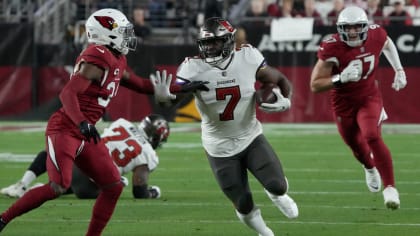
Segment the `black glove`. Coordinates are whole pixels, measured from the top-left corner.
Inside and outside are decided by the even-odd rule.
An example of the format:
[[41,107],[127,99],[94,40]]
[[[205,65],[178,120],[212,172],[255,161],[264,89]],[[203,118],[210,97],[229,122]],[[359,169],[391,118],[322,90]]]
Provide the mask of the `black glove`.
[[204,85],[210,83],[207,81],[194,81],[192,82],[183,84],[181,87],[180,91],[183,93],[195,92],[197,90],[205,91],[209,91],[209,88]]
[[100,135],[94,125],[93,125],[89,123],[85,120],[80,123],[79,127],[81,134],[87,138],[88,142],[90,142],[90,139],[93,138],[95,144],[97,144],[100,139]]

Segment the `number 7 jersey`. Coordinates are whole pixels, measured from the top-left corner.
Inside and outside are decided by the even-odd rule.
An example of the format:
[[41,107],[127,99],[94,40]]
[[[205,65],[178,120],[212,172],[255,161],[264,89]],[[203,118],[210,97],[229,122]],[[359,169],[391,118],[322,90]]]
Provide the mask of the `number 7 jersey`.
[[209,65],[200,58],[186,58],[179,68],[177,74],[177,78],[187,81],[209,81],[206,85],[210,91],[198,91],[194,93],[195,97],[196,106],[201,116],[202,140],[205,150],[211,155],[215,157],[227,157],[232,156],[240,152],[252,142],[256,136],[262,133],[261,123],[256,119],[255,91],[256,73],[261,66],[265,65],[265,60],[261,53],[255,48],[249,45],[235,49],[231,62],[223,69]]
[[352,107],[358,107],[369,97],[375,96],[380,98],[380,93],[376,79],[376,70],[378,66],[381,53],[387,39],[387,34],[385,30],[378,25],[370,25],[367,34],[367,38],[361,46],[355,47],[351,47],[341,41],[338,34],[335,34],[323,41],[320,46],[318,52],[318,58],[325,61],[334,63],[333,71],[332,74],[338,74],[342,72],[351,61],[359,61],[362,65],[362,72],[361,79],[356,82],[349,82],[341,85],[337,88],[331,90],[331,96],[334,109],[342,112],[352,110]]

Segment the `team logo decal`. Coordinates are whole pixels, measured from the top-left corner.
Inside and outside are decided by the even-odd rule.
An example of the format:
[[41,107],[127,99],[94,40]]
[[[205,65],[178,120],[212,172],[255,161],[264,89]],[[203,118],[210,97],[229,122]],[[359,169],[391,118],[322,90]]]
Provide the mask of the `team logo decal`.
[[117,27],[118,27],[118,25],[113,18],[112,18],[108,16],[94,16],[97,21],[105,28],[110,29],[108,30],[112,30]]
[[230,32],[233,32],[234,30],[234,29],[230,23],[225,20],[222,20],[218,22],[220,23],[220,24]]

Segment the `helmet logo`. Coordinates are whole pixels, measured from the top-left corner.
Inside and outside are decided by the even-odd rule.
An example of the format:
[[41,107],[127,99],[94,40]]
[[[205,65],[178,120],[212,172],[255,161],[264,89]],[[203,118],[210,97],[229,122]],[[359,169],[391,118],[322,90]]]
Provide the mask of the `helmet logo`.
[[223,20],[219,21],[220,24],[230,32],[233,32],[234,30],[234,29],[231,24],[227,21],[226,20]]
[[95,19],[105,28],[110,29],[108,30],[113,30],[113,29],[118,27],[118,25],[113,18],[112,18],[108,16],[94,16]]

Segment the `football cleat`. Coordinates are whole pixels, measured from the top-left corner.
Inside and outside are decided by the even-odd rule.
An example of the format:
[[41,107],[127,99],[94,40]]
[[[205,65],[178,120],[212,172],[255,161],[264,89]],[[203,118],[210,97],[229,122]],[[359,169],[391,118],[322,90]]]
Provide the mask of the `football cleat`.
[[396,188],[391,186],[387,186],[383,191],[384,201],[385,205],[388,209],[395,210],[399,208],[400,207],[400,203],[399,194]]
[[365,172],[366,183],[368,188],[370,192],[379,192],[381,189],[381,178],[379,173],[376,167],[374,167],[370,169],[364,168]]
[[6,225],[7,223],[3,221],[2,217],[0,215],[0,233]]
[[149,189],[150,194],[150,198],[155,198],[157,199],[161,197],[161,191],[159,187],[157,186],[151,186]]
[[129,181],[128,178],[124,177],[126,176],[121,176],[121,181],[124,186],[125,187],[129,185]]
[[297,218],[299,213],[297,205],[293,199],[286,194],[279,196],[271,194],[270,192],[265,189],[264,189],[266,193],[272,201],[285,216],[290,219],[295,218]]
[[33,189],[36,188],[40,187],[46,184],[42,183],[38,182],[40,183],[36,183],[29,188],[28,191]]
[[266,232],[263,233],[265,234],[259,234],[259,236],[274,236],[274,234],[270,228],[266,227]]
[[23,183],[19,181],[15,184],[9,186],[1,189],[0,192],[0,193],[9,197],[18,198],[22,197],[26,191],[26,188]]

